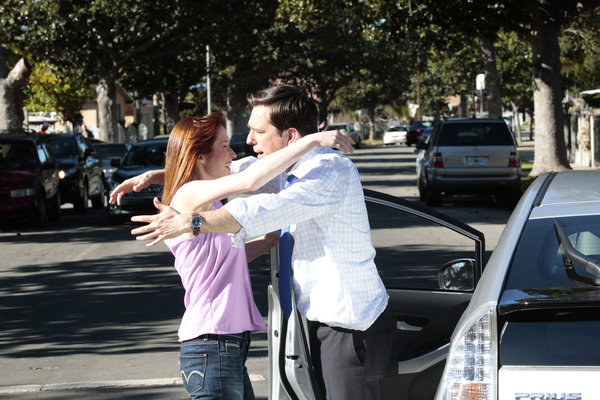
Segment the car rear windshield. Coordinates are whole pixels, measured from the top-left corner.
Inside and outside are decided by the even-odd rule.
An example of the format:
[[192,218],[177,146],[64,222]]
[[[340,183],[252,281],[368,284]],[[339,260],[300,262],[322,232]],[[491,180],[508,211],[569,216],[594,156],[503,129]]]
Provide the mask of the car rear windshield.
[[440,130],[438,144],[440,146],[495,146],[514,145],[509,131],[504,123],[495,123],[491,124],[481,123],[467,123],[465,124],[447,124]]
[[[592,275],[576,264],[572,265],[565,255],[562,247],[558,241],[552,218],[528,221],[512,261],[505,290],[518,289],[561,288],[582,286],[582,280],[573,278],[573,272],[585,279],[595,279]],[[565,231],[572,245],[580,252],[600,262],[600,215],[556,218]]]
[[37,166],[37,155],[33,143],[28,141],[24,141],[18,142],[0,142],[0,169],[31,168]]
[[160,143],[148,145],[140,145],[132,147],[123,161],[122,166],[151,166],[164,167],[167,142],[165,141],[164,143]]

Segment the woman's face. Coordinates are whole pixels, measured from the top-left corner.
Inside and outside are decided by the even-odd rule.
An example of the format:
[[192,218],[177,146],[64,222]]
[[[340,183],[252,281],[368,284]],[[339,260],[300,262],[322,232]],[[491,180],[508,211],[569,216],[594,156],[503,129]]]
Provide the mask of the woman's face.
[[236,157],[236,153],[230,148],[228,136],[224,127],[220,126],[217,129],[215,140],[209,153],[201,155],[201,172],[202,179],[216,179],[230,174],[230,169],[231,161]]

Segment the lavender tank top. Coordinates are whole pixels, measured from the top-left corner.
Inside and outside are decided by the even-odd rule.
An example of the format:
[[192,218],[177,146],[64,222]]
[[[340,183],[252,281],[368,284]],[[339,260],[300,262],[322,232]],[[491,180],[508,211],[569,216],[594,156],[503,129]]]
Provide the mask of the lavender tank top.
[[[175,257],[175,267],[181,278],[185,291],[184,303],[186,310],[183,316],[178,333],[179,341],[189,340],[204,334],[230,334],[250,331],[265,330],[266,326],[254,301],[252,291],[244,246],[233,247],[229,235],[222,233],[201,233],[193,238],[177,238],[164,240]],[[222,204],[218,201],[212,204],[211,210],[221,208]]]

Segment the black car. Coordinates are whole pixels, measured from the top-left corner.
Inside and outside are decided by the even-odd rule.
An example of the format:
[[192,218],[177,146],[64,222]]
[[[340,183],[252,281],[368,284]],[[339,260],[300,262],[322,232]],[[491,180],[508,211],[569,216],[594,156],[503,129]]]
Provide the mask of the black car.
[[57,165],[47,140],[45,136],[32,132],[17,130],[0,132],[0,221],[25,219],[30,220],[38,225],[42,225],[48,216],[52,219],[58,219],[60,215],[60,201],[58,173]]
[[[165,157],[168,139],[160,139],[158,140],[148,140],[134,144],[122,160],[113,160],[112,165],[119,168],[113,173],[109,183],[109,187],[111,191],[120,183],[129,178],[143,173],[149,170],[159,169],[164,168]],[[107,211],[108,218],[110,223],[120,223],[127,219],[131,216],[141,214],[151,214],[156,213],[156,209],[153,204],[153,198],[156,197],[160,198],[162,194],[162,186],[158,185],[151,185],[151,186],[139,192],[131,192],[124,195],[121,200],[121,205],[113,204],[109,204]]]
[[116,169],[116,167],[112,166],[112,160],[116,159],[120,160],[124,157],[131,146],[130,144],[122,143],[94,143],[94,147],[96,151],[101,158],[103,163],[103,168],[104,176],[107,181],[111,178],[112,174]]
[[86,211],[88,207],[88,200],[91,199],[94,208],[104,208],[105,190],[102,161],[88,139],[76,134],[54,134],[48,136],[52,150],[57,160],[59,167],[61,203],[72,203],[77,211],[82,212]]
[[254,152],[253,147],[246,143],[247,137],[249,132],[245,132],[247,133],[243,133],[232,135],[231,139],[229,144],[231,148],[237,155],[235,160],[243,158],[249,156],[257,156],[257,152]]

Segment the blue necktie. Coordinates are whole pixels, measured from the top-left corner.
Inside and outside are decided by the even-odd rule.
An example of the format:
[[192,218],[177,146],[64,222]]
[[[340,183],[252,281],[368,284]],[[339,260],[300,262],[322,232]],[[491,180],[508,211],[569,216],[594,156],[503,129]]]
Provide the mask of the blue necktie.
[[[284,317],[288,319],[292,310],[292,264],[292,240],[289,230],[289,226],[281,229],[280,233],[279,252],[279,294],[280,302]],[[288,178],[284,188],[286,188],[294,182],[297,178],[291,174]]]

